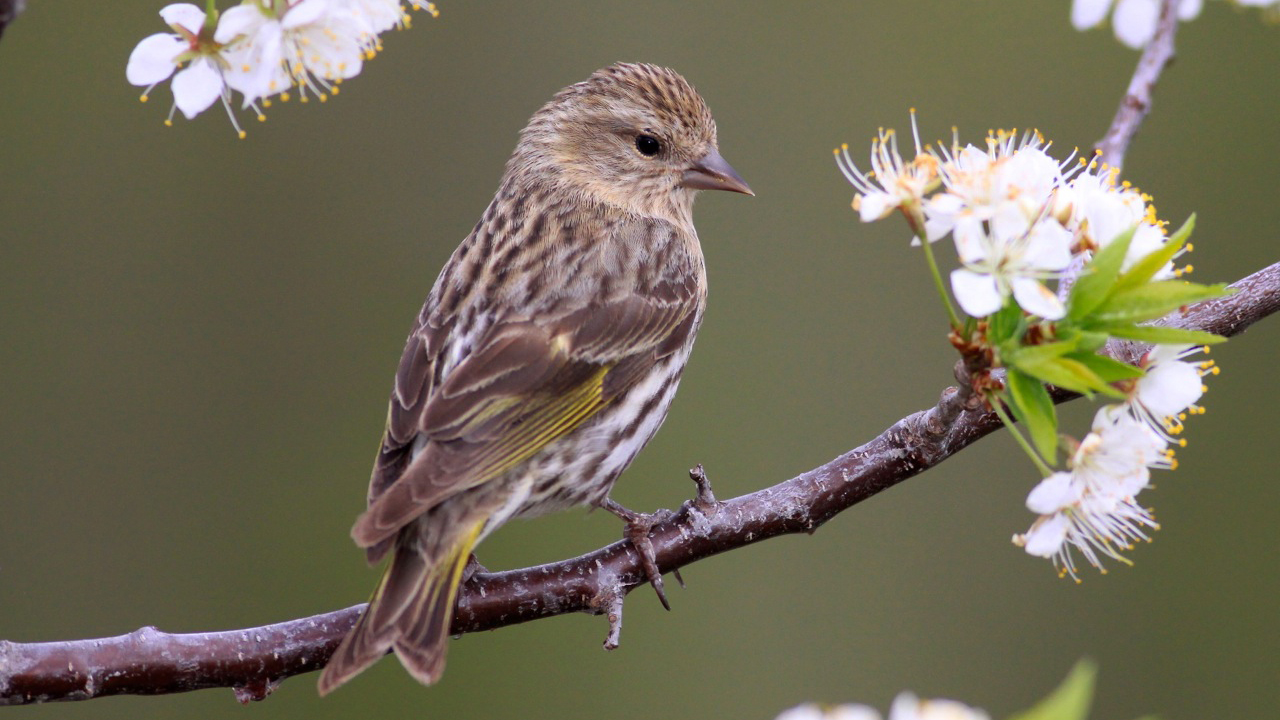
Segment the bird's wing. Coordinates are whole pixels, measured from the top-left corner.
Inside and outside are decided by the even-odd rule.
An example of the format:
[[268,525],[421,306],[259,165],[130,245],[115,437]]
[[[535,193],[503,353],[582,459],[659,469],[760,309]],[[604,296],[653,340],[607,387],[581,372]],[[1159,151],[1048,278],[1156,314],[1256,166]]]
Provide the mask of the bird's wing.
[[[691,278],[683,282],[663,283],[648,292],[637,292],[603,304],[585,307],[549,323],[516,318],[492,326],[474,351],[433,388],[430,368],[413,359],[402,361],[384,445],[395,444],[402,448],[394,481],[383,478],[382,487],[351,532],[360,547],[377,548],[409,522],[447,497],[497,477],[580,425],[636,384],[658,360],[681,348],[695,328],[698,315],[697,283]],[[408,421],[413,419],[415,431],[430,441],[410,460],[404,450],[412,441]],[[420,393],[398,391],[400,387],[421,389]],[[371,496],[380,479],[376,471]]]

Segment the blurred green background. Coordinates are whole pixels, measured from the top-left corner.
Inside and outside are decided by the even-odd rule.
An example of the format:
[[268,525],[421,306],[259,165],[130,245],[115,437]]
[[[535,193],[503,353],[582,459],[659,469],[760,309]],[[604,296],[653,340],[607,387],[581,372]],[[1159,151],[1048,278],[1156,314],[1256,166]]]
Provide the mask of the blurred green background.
[[[979,141],[989,127],[1039,127],[1061,151],[1090,146],[1106,128],[1138,58],[1103,30],[1079,34],[1068,25],[1068,2],[452,2],[385,39],[386,51],[325,106],[278,105],[239,142],[219,108],[166,129],[167,85],[141,106],[123,71],[134,43],[161,29],[158,2],[34,1],[0,44],[0,637],[28,641],[116,635],[150,623],[170,631],[226,630],[319,613],[363,600],[377,579],[346,535],[362,501],[402,340],[440,266],[484,209],[524,120],[558,89],[617,59],[672,65],[700,88],[719,121],[721,148],[759,197],[703,195],[696,214],[711,277],[710,311],[667,425],[620,482],[614,497],[634,509],[677,506],[693,491],[684,470],[704,462],[722,498],[753,491],[822,463],[937,399],[954,361],[930,282],[901,222],[860,225],[829,153],[846,140],[860,159],[879,124],[905,129],[913,105],[925,136]],[[812,537],[781,538],[690,566],[667,614],[646,589],[629,598],[621,649],[605,654],[605,620],[579,614],[456,640],[442,684],[420,688],[390,659],[322,702],[309,675],[287,680],[267,702],[241,709],[228,689],[157,698],[114,698],[12,711],[27,718],[664,717],[768,718],[801,700],[862,701],[884,708],[899,690],[960,698],[1000,716],[1035,702],[1086,654],[1102,668],[1095,718],[1274,718],[1280,698],[1276,511],[1280,490],[1274,458],[1280,325],[1272,319],[1214,353],[1221,366],[1177,470],[1145,495],[1165,529],[1105,577],[1089,569],[1078,587],[1008,542],[1032,521],[1022,502],[1037,475],[1004,433],[840,516]],[[1155,109],[1130,152],[1125,176],[1155,196],[1161,216],[1176,223],[1198,212],[1194,280],[1233,280],[1276,260],[1280,30],[1218,1],[1178,34],[1179,59],[1158,87]],[[480,559],[495,570],[560,559],[618,539],[616,518],[581,511],[509,526],[482,546]],[[1076,402],[1066,428],[1083,433],[1092,410]]]

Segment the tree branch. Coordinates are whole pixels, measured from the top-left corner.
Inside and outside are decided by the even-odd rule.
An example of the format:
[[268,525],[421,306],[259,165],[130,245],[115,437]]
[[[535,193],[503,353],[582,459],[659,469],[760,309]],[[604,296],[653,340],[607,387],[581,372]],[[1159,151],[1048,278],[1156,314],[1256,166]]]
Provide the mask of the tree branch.
[[1122,166],[1127,149],[1150,109],[1152,101],[1152,92],[1164,68],[1173,60],[1175,54],[1174,41],[1178,25],[1177,12],[1178,0],[1162,0],[1160,13],[1155,33],[1141,55],[1137,67],[1110,127],[1102,139],[1094,146],[1100,153],[1099,160],[1117,169]]
[[[266,697],[284,678],[321,668],[363,608],[363,604],[342,610],[257,628],[216,633],[168,634],[149,627],[114,638],[40,643],[0,642],[0,704],[22,704],[126,694],[163,694],[215,687],[232,687],[242,702]],[[715,501],[699,468],[690,473],[699,484],[698,495],[651,532],[657,564],[664,574],[707,557],[781,535],[812,531],[842,511],[937,464],[1001,426],[995,415],[982,409],[967,392],[948,387],[935,407],[904,417],[873,440],[799,476],[751,494],[721,502]],[[608,614],[611,626],[606,646],[617,645],[623,596],[646,582],[639,558],[628,543],[618,542],[583,556],[536,567],[474,576],[463,588],[452,630],[456,634],[492,629],[570,612]],[[1233,336],[1280,309],[1280,266],[1280,262],[1232,284],[1236,294],[1200,303],[1165,319],[1165,324]],[[1141,345],[1120,353],[1132,360],[1141,355]],[[1054,398],[1060,403],[1072,397],[1061,393]]]

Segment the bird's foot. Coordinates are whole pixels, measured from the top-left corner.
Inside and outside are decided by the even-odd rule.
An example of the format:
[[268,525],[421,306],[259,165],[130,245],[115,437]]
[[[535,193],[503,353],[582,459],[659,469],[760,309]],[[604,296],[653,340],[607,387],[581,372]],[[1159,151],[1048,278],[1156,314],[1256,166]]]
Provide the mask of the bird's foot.
[[[656,563],[654,547],[649,537],[650,532],[654,526],[670,519],[674,514],[667,510],[660,510],[654,513],[639,513],[628,509],[606,497],[599,506],[627,522],[623,537],[628,540],[638,552],[645,575],[655,590],[664,608],[670,611],[670,606],[665,594],[661,573]],[[683,587],[683,582],[677,571],[676,577]]]

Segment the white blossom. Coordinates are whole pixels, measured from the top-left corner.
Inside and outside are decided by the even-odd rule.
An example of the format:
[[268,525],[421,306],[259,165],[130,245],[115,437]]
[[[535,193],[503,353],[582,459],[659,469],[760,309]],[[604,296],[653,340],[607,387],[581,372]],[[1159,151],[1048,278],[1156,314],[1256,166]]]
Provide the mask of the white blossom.
[[1183,358],[1208,350],[1202,346],[1174,345],[1158,345],[1143,358],[1141,364],[1145,374],[1132,383],[1125,408],[1129,414],[1167,441],[1182,444],[1175,436],[1181,434],[1187,413],[1202,415],[1204,408],[1196,404],[1207,388],[1201,379],[1206,375],[1219,373],[1219,369],[1214,361],[1184,362]]
[[[176,33],[156,33],[143,39],[132,52],[126,67],[126,79],[133,85],[146,87],[141,97],[145,102],[154,87],[172,76],[171,89],[175,99],[166,123],[171,124],[173,109],[179,110],[190,120],[221,98],[226,105],[229,93],[225,78],[226,61],[224,48],[202,32],[206,19],[206,14],[195,5],[175,2],[159,11],[162,18]],[[243,134],[233,116],[232,121],[237,130]]]
[[937,183],[937,159],[921,147],[913,111],[912,122],[915,157],[911,162],[905,162],[899,153],[895,131],[881,128],[873,141],[870,159],[871,172],[864,174],[856,166],[849,154],[847,145],[836,151],[836,161],[840,170],[857,191],[853,204],[864,223],[885,218],[896,209],[902,209],[913,225],[922,223],[921,204],[926,193]]
[[1014,542],[1034,556],[1052,558],[1061,573],[1079,579],[1073,553],[1079,553],[1091,565],[1105,572],[1103,557],[1130,564],[1121,552],[1130,549],[1137,540],[1150,540],[1148,531],[1159,528],[1149,510],[1137,504],[1136,495],[1148,486],[1150,468],[1169,468],[1165,439],[1124,411],[1122,404],[1102,407],[1095,416],[1093,430],[1079,445],[1069,461],[1070,472],[1055,472],[1040,482],[1028,495],[1027,508],[1040,516],[1026,533],[1014,536]]
[[312,94],[322,101],[337,92],[336,83],[359,74],[367,51],[363,45],[368,39],[368,20],[356,13],[349,5],[331,0],[301,0],[290,5],[280,15],[259,0],[255,0],[230,9],[223,14],[214,37],[217,41],[233,47],[237,52],[227,76],[228,85],[243,94],[245,105],[280,93],[288,100],[287,91],[296,84],[303,102]]
[[1026,312],[1052,320],[1062,318],[1066,310],[1058,297],[1041,283],[1042,279],[1053,277],[1071,263],[1070,244],[1071,234],[1051,219],[1028,222],[1018,207],[1011,203],[1004,203],[983,229],[981,224],[960,224],[954,234],[958,254],[964,267],[954,270],[951,275],[952,288],[959,304],[970,316],[983,317],[998,311],[1010,294]]

